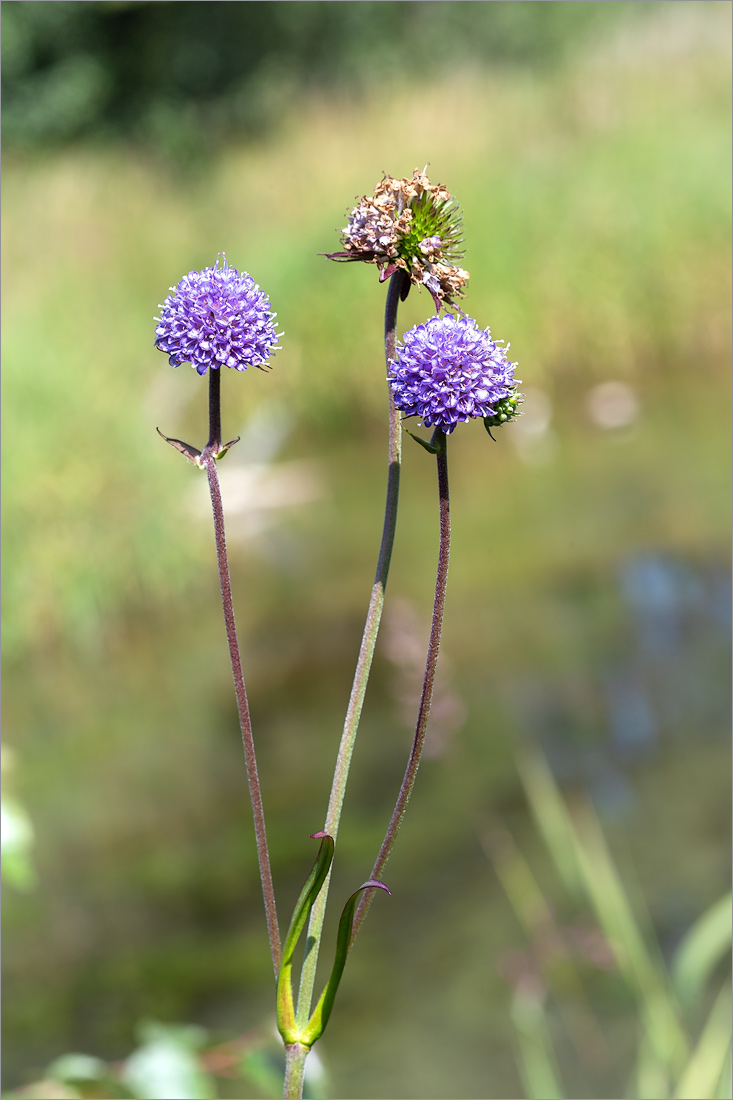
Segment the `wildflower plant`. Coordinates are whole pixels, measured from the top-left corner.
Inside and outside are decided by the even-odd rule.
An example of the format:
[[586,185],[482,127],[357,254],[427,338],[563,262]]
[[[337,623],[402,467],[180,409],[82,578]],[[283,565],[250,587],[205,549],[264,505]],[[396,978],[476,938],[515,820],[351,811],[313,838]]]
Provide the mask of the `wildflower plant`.
[[[461,230],[457,204],[446,188],[416,169],[411,178],[384,177],[371,195],[359,199],[342,234],[343,251],[327,255],[330,260],[376,263],[381,283],[388,281],[384,326],[389,408],[385,514],[375,576],[339,748],[324,826],[311,836],[321,842],[315,863],[300,895],[285,940],[281,943],[249,708],[233,611],[217,463],[238,440],[222,443],[220,401],[222,367],[243,371],[252,366],[265,370],[280,338],[269,301],[250,275],[232,268],[221,256],[212,267],[185,275],[160,307],[154,342],[174,367],[187,362],[209,379],[209,440],[202,450],[166,435],[162,437],[208,475],[223,607],[243,743],[276,989],[277,1019],[286,1054],[285,1098],[301,1098],[307,1055],[327,1024],[347,957],[376,890],[389,891],[381,879],[415,782],[423,748],[433,692],[445,602],[450,546],[450,508],[446,441],[460,423],[481,418],[488,431],[515,418],[521,401],[507,347],[455,307],[454,298],[464,293],[469,274],[459,266]],[[395,534],[399,494],[403,420],[416,417],[433,430],[430,440],[412,436],[437,459],[439,546],[432,619],[424,676],[413,741],[392,816],[369,877],[347,900],[340,918],[332,973],[317,1003],[312,1005],[331,869],[352,756],[380,623]],[[398,307],[414,285],[427,287],[438,314],[407,332],[399,344],[396,339]],[[307,944],[296,998],[293,987],[294,951],[307,926]]]

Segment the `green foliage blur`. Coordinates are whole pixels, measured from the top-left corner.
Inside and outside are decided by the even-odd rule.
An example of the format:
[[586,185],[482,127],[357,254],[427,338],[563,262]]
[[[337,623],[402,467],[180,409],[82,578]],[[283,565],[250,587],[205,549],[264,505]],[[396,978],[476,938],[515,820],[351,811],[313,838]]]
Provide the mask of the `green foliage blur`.
[[[69,1051],[100,1060],[117,1073],[132,1050],[190,1075],[247,1063],[249,1076],[215,1078],[219,1096],[265,1095],[274,1073],[267,1041],[275,1015],[240,742],[226,653],[205,489],[198,474],[154,434],[161,431],[200,444],[206,432],[206,385],[188,368],[173,370],[152,346],[155,310],[172,284],[225,252],[232,265],[251,271],[277,310],[284,337],[271,372],[223,379],[224,431],[244,438],[221,464],[234,585],[281,916],[285,924],[313,857],[308,835],[320,827],[377,551],[385,478],[384,292],[373,268],[325,262],[355,197],[371,190],[383,171],[405,176],[428,162],[461,203],[471,278],[465,308],[510,345],[528,401],[493,445],[480,423],[450,439],[454,539],[438,698],[429,753],[386,877],[393,897],[374,908],[350,960],[321,1050],[333,1096],[519,1096],[528,1091],[515,1062],[517,989],[501,960],[527,951],[527,937],[481,845],[497,817],[534,869],[545,899],[562,914],[568,899],[545,860],[516,769],[517,744],[538,741],[565,791],[591,797],[624,885],[647,912],[667,969],[687,931],[727,890],[729,875],[730,5],[717,3],[3,3],[3,720],[11,767],[3,769],[13,843],[5,868],[5,1088],[29,1085]],[[383,628],[334,865],[334,897],[346,897],[367,875],[395,799],[413,721],[437,552],[432,463],[408,438],[401,511]],[[616,1095],[639,1066],[638,1004],[621,975],[587,965],[594,1012],[609,1058],[591,1065],[579,1058],[563,1019],[551,1016],[552,1055],[568,1095]],[[429,296],[412,291],[399,316],[404,329],[426,318]],[[709,986],[688,1018],[693,1048],[712,1007]],[[85,1094],[77,1076],[101,1063],[63,1063],[56,1077]],[[584,1012],[571,987],[562,994],[570,1016]]]
[[7,146],[29,148],[81,139],[123,138],[138,141],[166,155],[190,159],[227,141],[276,131],[292,98],[316,90],[349,97],[374,86],[425,80],[425,60],[430,58],[430,81],[441,80],[459,68],[472,70],[485,64],[551,66],[579,47],[590,34],[636,15],[637,4],[512,3],[426,2],[395,3],[370,0],[354,3],[313,0],[237,3],[218,2],[149,3],[144,0],[106,0],[87,2],[6,3],[2,10],[3,54],[3,139]]

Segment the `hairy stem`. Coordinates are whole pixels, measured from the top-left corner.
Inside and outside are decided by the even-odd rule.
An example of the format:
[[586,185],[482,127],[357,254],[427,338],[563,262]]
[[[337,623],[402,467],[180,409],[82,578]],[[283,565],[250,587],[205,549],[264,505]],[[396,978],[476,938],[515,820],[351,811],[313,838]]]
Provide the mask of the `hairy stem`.
[[209,441],[200,458],[200,464],[206,469],[213,510],[215,540],[224,616],[245,758],[247,778],[253,814],[259,866],[273,966],[276,979],[279,972],[282,954],[273,884],[268,850],[263,806],[258,774],[250,713],[235,622],[226,545],[223,508],[215,457],[221,445],[220,402],[220,370],[209,369],[209,404],[210,431]]
[[209,369],[209,438],[205,451],[209,451],[216,454],[222,442],[220,389],[222,368],[217,369]]
[[[384,521],[379,555],[355,673],[337,757],[324,830],[335,839],[338,831],[350,765],[380,624],[396,526],[401,464],[401,422],[390,392],[389,405],[388,475]],[[309,1016],[330,880],[330,873],[312,910],[308,930],[307,948],[302,970],[298,1000],[297,1017],[299,1025],[304,1026]],[[385,311],[385,355],[387,364],[395,356],[397,313],[400,299],[409,283],[406,273],[399,269],[389,280]]]
[[286,1063],[284,1085],[284,1100],[298,1100],[302,1097],[306,1059],[310,1048],[298,1043],[286,1045]]
[[[426,661],[426,666],[413,743],[396,805],[377,859],[369,877],[378,881],[390,855],[414,785],[422,753],[432,697],[440,643],[446,591],[450,548],[450,511],[447,454],[447,437],[439,430],[435,430],[431,443],[438,448],[437,459],[440,523],[440,539],[433,614]],[[352,935],[352,944],[369,908],[372,891],[363,895],[356,909]]]

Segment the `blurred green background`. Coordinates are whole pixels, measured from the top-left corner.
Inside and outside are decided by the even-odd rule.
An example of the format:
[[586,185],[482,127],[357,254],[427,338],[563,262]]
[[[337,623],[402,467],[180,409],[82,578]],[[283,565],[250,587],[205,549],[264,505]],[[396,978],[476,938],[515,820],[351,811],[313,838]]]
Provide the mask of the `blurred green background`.
[[[381,178],[425,166],[463,206],[470,314],[510,343],[527,398],[524,417],[491,440],[477,423],[451,437],[454,542],[438,691],[423,770],[386,877],[394,897],[377,901],[349,963],[329,1031],[319,1047],[332,1097],[493,1097],[531,1094],[516,1007],[530,980],[546,1015],[566,1096],[623,1096],[639,1043],[639,1005],[607,951],[576,950],[572,982],[548,983],[505,883],[507,844],[529,863],[559,927],[613,941],[602,915],[566,892],[528,809],[519,746],[537,745],[569,801],[590,798],[628,893],[663,961],[729,884],[729,721],[730,3],[3,3],[3,541],[6,834],[4,1088],[21,1088],[68,1050],[121,1060],[136,1046],[139,1020],[201,1025],[211,1043],[243,1036],[253,1051],[269,1041],[274,999],[203,475],[168,449],[153,430],[204,443],[207,387],[188,367],[175,370],[152,348],[155,308],[182,275],[225,255],[267,291],[285,334],[271,371],[224,378],[224,431],[244,438],[222,465],[234,588],[283,925],[315,854],[307,835],[321,826],[377,552],[386,472],[383,294],[374,267],[327,264],[349,207]],[[433,462],[407,439],[397,539],[384,619],[337,851],[333,897],[345,897],[368,873],[397,792],[409,743],[432,598],[437,526]],[[269,1096],[261,1081],[219,1078],[218,1096]],[[430,297],[413,292],[399,315],[403,330],[431,315]],[[602,1043],[577,1042],[567,1012],[593,1019]],[[712,991],[689,1023],[693,1043]]]

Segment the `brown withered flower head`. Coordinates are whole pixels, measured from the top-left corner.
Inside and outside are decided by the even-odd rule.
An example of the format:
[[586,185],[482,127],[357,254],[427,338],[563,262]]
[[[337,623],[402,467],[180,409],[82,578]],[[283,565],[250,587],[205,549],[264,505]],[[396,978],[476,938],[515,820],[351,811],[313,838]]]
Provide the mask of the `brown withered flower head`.
[[454,298],[462,294],[470,275],[457,264],[463,253],[461,249],[461,220],[458,206],[448,190],[442,184],[432,185],[425,172],[416,168],[411,179],[385,176],[376,186],[373,195],[362,197],[350,214],[348,224],[342,231],[343,251],[328,254],[327,258],[343,262],[358,261],[378,265],[380,282],[385,282],[400,268],[408,274],[411,285],[426,286],[434,301],[437,311],[446,306],[454,306]]

